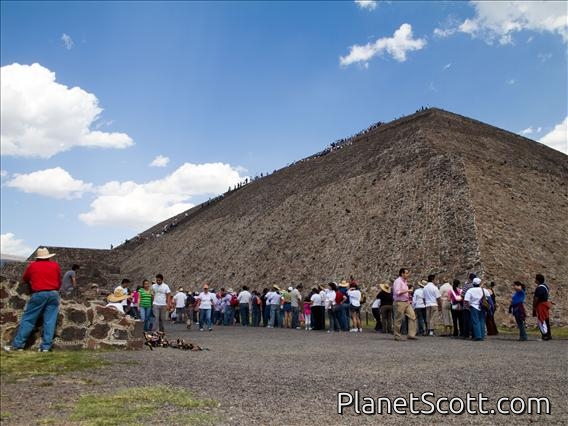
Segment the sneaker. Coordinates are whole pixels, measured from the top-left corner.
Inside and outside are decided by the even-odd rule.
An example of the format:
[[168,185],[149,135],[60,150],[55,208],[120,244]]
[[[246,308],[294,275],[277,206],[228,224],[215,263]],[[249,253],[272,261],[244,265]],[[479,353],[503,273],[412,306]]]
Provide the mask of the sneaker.
[[44,349],[40,348],[39,350],[38,348],[38,352],[44,353],[45,352],[50,352],[50,350],[48,349]]
[[213,328],[208,328],[208,332],[209,330],[211,333],[212,329]]
[[434,336],[434,332],[432,331],[430,331],[428,335],[430,336]]
[[200,328],[199,331],[202,332],[205,330],[202,328]]
[[348,331],[350,332],[356,332],[359,330],[357,328],[353,328]]
[[363,331],[362,327],[361,329],[360,327],[358,330],[359,333],[362,333]]
[[327,333],[329,334],[333,331],[330,330],[328,330]]
[[300,330],[302,328],[300,327],[296,327],[297,330]]

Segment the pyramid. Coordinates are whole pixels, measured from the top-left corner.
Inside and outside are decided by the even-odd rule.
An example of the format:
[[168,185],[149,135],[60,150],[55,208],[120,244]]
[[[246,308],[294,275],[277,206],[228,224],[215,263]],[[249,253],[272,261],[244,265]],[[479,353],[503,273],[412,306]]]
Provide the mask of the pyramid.
[[[104,256],[104,262],[114,264],[109,282],[115,279],[117,269],[136,284],[160,272],[172,286],[195,290],[205,282],[216,288],[248,286],[259,290],[275,283],[281,286],[302,283],[307,288],[353,276],[373,298],[379,282],[392,282],[401,267],[409,267],[413,283],[432,273],[437,275],[437,282],[451,282],[455,277],[463,281],[469,272],[475,272],[487,282],[494,281],[499,304],[498,317],[506,318],[513,280],[520,280],[528,285],[527,300],[529,308],[536,273],[543,273],[551,287],[554,322],[568,324],[568,295],[565,287],[568,274],[568,156],[529,139],[453,113],[433,108],[373,128],[350,139],[342,147],[295,163],[158,224]],[[64,263],[78,262],[72,251],[62,250],[69,258]]]
[[301,283],[308,288],[352,275],[371,293],[379,282],[392,281],[401,267],[411,268],[411,281],[417,281],[434,272],[439,282],[464,279],[469,272],[475,272],[487,281],[494,281],[502,306],[508,306],[512,281],[521,280],[533,288],[534,274],[543,273],[552,287],[552,295],[557,303],[555,317],[567,318],[565,283],[568,272],[568,156],[528,139],[477,121],[438,109],[428,109],[356,135],[344,148],[296,163],[255,181],[212,202],[153,227],[152,232],[176,223],[166,234],[133,245],[120,265],[122,273],[134,277],[151,276],[160,271],[172,285],[196,288],[206,281],[214,287],[249,287],[261,289],[275,283],[286,286]]

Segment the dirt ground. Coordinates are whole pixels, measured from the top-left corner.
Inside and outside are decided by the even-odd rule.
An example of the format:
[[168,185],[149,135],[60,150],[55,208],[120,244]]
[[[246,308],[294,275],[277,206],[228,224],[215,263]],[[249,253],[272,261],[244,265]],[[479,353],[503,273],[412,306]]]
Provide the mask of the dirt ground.
[[[166,331],[169,338],[182,338],[211,349],[203,352],[190,352],[168,348],[122,352],[107,352],[100,355],[113,363],[109,367],[97,371],[89,370],[51,377],[40,377],[14,383],[1,382],[2,410],[11,414],[1,422],[7,425],[22,425],[42,423],[73,424],[69,419],[72,404],[83,394],[109,392],[125,387],[163,385],[186,388],[198,397],[216,399],[221,405],[210,410],[217,424],[245,424],[302,425],[318,422],[329,424],[416,424],[433,423],[456,424],[523,424],[538,421],[554,424],[568,424],[566,389],[568,383],[568,342],[564,340],[518,342],[513,336],[490,337],[482,343],[439,337],[422,337],[415,341],[394,342],[391,336],[372,332],[356,333],[331,333],[297,330],[231,327],[217,327],[211,332],[187,331],[183,325],[169,325]],[[432,392],[425,400],[434,402],[440,398],[466,398],[467,393],[488,398],[482,408],[489,411],[497,408],[497,402],[501,397],[514,398],[545,397],[550,401],[550,414],[447,414],[410,414],[410,406],[403,408],[408,414],[386,414],[386,401],[382,405],[383,414],[356,414],[353,406],[344,408],[344,414],[338,414],[338,392],[354,394],[357,390],[359,394],[358,408],[373,409],[369,399],[408,397],[411,392],[416,399],[426,392]],[[156,419],[152,424],[188,424],[181,417]],[[412,409],[429,410],[429,404],[417,402]],[[460,401],[453,401],[453,409],[460,411]],[[514,410],[520,410],[522,401],[516,400]],[[343,394],[342,401],[346,403],[350,396]],[[479,405],[472,403],[469,408],[477,409]]]

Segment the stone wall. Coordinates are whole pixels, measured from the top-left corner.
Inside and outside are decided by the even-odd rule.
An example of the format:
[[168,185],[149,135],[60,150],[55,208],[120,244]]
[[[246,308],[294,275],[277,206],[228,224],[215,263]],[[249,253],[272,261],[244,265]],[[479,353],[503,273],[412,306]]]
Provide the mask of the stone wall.
[[[53,347],[57,349],[104,349],[109,348],[132,349],[141,349],[144,343],[142,322],[134,320],[120,313],[113,308],[106,308],[104,302],[99,300],[85,300],[81,302],[62,300],[58,317],[57,325]],[[0,338],[2,345],[10,343],[17,330],[18,324],[29,296],[24,285],[16,281],[0,276]],[[28,348],[37,349],[41,341],[41,319],[28,342]]]

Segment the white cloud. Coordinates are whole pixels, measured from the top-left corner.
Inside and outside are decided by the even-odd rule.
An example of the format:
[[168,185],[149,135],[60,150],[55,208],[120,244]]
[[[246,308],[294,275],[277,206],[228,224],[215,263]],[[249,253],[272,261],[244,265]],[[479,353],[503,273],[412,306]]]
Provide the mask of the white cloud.
[[370,10],[374,10],[377,6],[377,1],[371,0],[355,0],[355,2],[359,8],[364,9]]
[[86,183],[80,180],[75,179],[65,170],[59,167],[38,171],[27,174],[14,174],[14,177],[6,183],[6,186],[15,188],[27,193],[32,193],[58,199],[70,199],[79,198],[86,192],[94,190],[92,184]]
[[4,177],[8,176],[8,172],[6,170],[2,169],[1,171],[0,169],[0,177]]
[[559,35],[565,43],[568,42],[568,10],[564,1],[498,1],[494,2],[480,1],[472,1],[471,3],[475,9],[475,15],[473,19],[466,19],[457,29],[461,32],[469,34],[474,37],[479,37],[491,44],[497,39],[500,44],[511,44],[513,40],[513,34],[525,30],[539,32],[547,32]]
[[537,56],[540,61],[544,63],[552,58],[552,53],[539,53]]
[[452,64],[453,63],[449,63],[445,65],[444,64],[443,70],[447,70],[451,68]]
[[238,169],[228,164],[218,163],[195,164],[185,163],[172,173],[161,179],[140,184],[132,181],[122,182],[109,182],[97,189],[97,196],[90,206],[90,211],[79,215],[80,220],[90,225],[123,226],[139,231],[190,208],[194,205],[191,201],[191,197],[200,195],[217,194],[225,192],[228,187],[244,180],[246,176],[241,176]]
[[55,73],[36,63],[32,65],[21,65],[16,63],[1,67],[1,142],[1,155],[49,158],[56,154],[70,149],[76,146],[110,148],[125,148],[133,145],[132,139],[125,133],[109,133],[90,129],[91,125],[99,118],[102,110],[99,106],[96,96],[78,87],[69,88],[55,81]]
[[61,37],[61,41],[65,44],[64,45],[67,50],[71,50],[74,46],[74,42],[70,36],[65,33],[63,33]]
[[529,135],[533,133],[534,133],[534,129],[531,127],[529,127],[525,129],[520,132],[520,134],[525,135]]
[[154,159],[149,165],[152,167],[166,167],[170,160],[169,158],[161,155],[159,155],[154,158]]
[[406,52],[423,49],[426,44],[426,39],[412,39],[412,28],[410,24],[404,23],[394,32],[393,37],[385,37],[377,39],[374,43],[368,43],[365,45],[355,45],[351,46],[348,55],[340,57],[340,64],[346,66],[358,62],[367,63],[370,59],[378,54],[383,54],[385,51],[393,57],[396,61],[401,62],[406,61]]
[[517,80],[513,78],[508,80],[507,79],[506,84],[511,85],[512,85],[516,84]]
[[444,28],[446,29],[439,28],[435,28],[433,32],[434,36],[438,38],[445,38],[450,36],[454,34],[458,30],[455,28]]
[[540,142],[546,145],[563,153],[568,155],[568,115],[563,121],[555,126],[554,129],[541,138],[539,141]]
[[27,246],[24,241],[20,239],[16,239],[13,233],[0,234],[0,250],[3,255],[7,255],[20,256],[26,258],[30,256],[34,250]]

